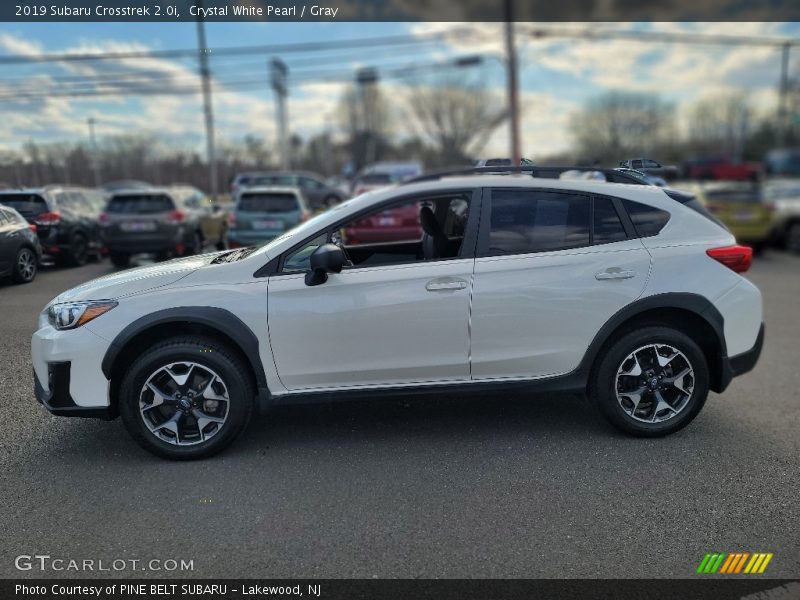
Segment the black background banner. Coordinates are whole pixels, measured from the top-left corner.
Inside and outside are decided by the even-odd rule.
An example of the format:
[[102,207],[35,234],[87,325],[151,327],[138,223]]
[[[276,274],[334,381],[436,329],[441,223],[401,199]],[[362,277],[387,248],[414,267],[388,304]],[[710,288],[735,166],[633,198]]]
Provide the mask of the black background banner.
[[800,599],[800,581],[755,578],[698,578],[697,579],[615,580],[347,580],[119,580],[102,579],[74,580],[0,580],[0,596],[3,600],[29,598],[58,598],[62,600],[97,598],[104,600],[128,600],[132,598],[200,600],[295,598],[334,600],[515,600],[579,598],[617,600],[789,600]]
[[507,5],[511,6],[512,19],[520,22],[571,21],[800,21],[800,2],[796,0],[617,0],[479,0],[312,0],[158,0],[1,0],[0,5],[0,21],[61,21],[123,21],[138,22],[157,21],[176,22],[198,20],[200,14],[207,21],[393,21],[494,22],[507,20]]

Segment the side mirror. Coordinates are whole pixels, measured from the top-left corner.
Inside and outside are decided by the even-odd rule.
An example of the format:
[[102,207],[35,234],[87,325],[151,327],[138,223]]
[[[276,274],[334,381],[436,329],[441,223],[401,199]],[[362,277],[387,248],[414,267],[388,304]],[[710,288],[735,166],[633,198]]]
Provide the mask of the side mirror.
[[310,271],[306,274],[305,279],[306,285],[311,286],[319,285],[327,281],[328,273],[340,273],[347,260],[343,250],[339,246],[329,243],[320,246],[310,255]]

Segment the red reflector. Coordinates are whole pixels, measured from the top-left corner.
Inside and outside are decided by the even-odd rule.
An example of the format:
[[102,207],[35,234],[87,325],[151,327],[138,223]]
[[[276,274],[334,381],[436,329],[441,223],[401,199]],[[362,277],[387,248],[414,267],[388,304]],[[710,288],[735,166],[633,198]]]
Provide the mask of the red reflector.
[[32,223],[28,225],[29,229],[34,232],[37,232],[37,225],[33,223]]
[[170,212],[167,218],[170,222],[182,222],[184,219],[184,213],[180,210],[175,210]]
[[750,267],[752,262],[752,248],[747,246],[737,245],[710,249],[706,251],[709,256],[731,269],[735,272],[740,273],[746,272]]
[[183,243],[179,243],[175,245],[176,252],[177,254],[182,255],[184,254],[186,248],[184,244]]
[[98,221],[101,223],[105,224],[109,222],[109,216],[106,212],[101,212],[98,216]]

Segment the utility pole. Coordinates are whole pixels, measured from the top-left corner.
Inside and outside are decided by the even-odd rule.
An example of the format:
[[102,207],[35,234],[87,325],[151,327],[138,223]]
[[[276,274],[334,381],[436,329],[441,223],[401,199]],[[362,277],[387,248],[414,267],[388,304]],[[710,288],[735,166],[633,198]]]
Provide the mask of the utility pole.
[[372,127],[374,118],[373,112],[375,99],[373,94],[369,93],[375,89],[370,90],[370,86],[374,86],[379,81],[379,76],[378,72],[375,68],[367,67],[358,70],[356,74],[356,81],[358,85],[358,93],[361,101],[365,139],[366,144],[365,151],[364,160],[367,165],[375,161],[376,157],[376,147],[375,132],[372,131]]
[[92,163],[92,167],[94,178],[95,187],[99,187],[101,183],[100,167],[99,164],[95,129],[96,119],[90,116],[87,120],[91,149]]
[[513,0],[505,0],[505,40],[506,44],[507,92],[510,115],[510,153],[514,166],[519,166],[521,162],[519,119],[518,84],[518,73],[516,47],[514,37],[514,27]]
[[789,63],[791,44],[785,43],[782,47],[781,78],[780,76],[779,92],[778,121],[776,131],[776,146],[781,147],[785,144],[788,125],[788,103],[789,83],[788,79]]
[[271,85],[275,93],[277,127],[278,131],[281,168],[285,170],[289,169],[291,165],[288,132],[288,111],[287,102],[288,88],[287,84],[288,74],[288,67],[283,61],[277,58],[273,58],[270,62],[270,73]]
[[[201,17],[197,22],[198,48],[203,99],[207,153],[207,158],[209,170],[209,192],[215,200],[219,189],[214,137],[213,111],[208,56],[209,50],[207,46],[204,26],[204,22]],[[202,7],[202,2],[197,2],[198,7]]]

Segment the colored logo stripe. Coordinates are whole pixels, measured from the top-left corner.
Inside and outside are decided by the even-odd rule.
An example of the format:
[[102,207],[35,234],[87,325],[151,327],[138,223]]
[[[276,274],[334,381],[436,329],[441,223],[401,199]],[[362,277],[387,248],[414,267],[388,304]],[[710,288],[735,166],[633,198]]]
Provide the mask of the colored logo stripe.
[[773,553],[744,553],[706,553],[696,571],[697,573],[708,574],[714,574],[718,572],[721,574],[757,574],[764,573],[765,569],[773,557]]

